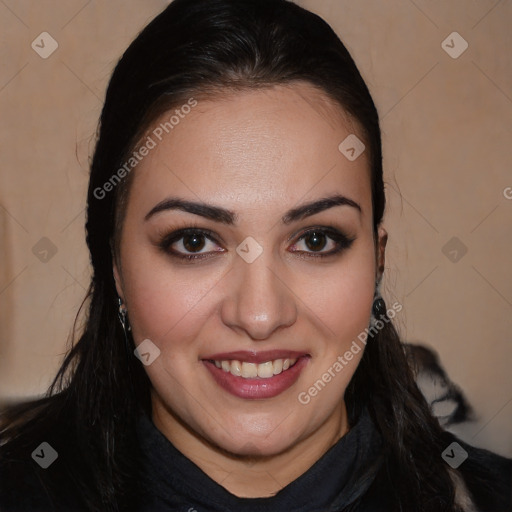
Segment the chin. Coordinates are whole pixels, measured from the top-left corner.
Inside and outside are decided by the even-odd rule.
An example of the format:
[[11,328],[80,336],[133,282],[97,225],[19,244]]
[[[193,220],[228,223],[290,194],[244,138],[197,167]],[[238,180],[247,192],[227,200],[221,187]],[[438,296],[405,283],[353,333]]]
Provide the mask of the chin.
[[298,434],[306,429],[307,425],[300,426],[290,429],[289,425],[285,429],[283,423],[290,418],[286,417],[270,424],[260,425],[254,424],[252,428],[248,428],[248,422],[230,426],[224,425],[221,431],[221,436],[210,440],[217,446],[226,451],[235,455],[244,456],[274,456],[284,452],[292,446],[296,444],[304,434]]
[[264,438],[255,438],[254,436],[248,435],[238,440],[234,439],[218,444],[218,447],[236,457],[269,457],[276,456],[284,452],[292,446],[296,441],[288,437],[284,437],[281,439],[275,439],[270,442]]

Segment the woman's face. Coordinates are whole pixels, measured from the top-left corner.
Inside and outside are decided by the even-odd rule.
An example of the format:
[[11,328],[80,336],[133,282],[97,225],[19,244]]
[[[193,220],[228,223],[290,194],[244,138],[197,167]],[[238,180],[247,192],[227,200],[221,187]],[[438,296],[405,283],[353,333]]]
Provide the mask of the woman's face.
[[[363,138],[342,112],[307,83],[244,92],[200,102],[193,108],[180,110],[179,120],[168,133],[160,127],[174,112],[164,115],[148,133],[155,144],[134,171],[121,239],[119,264],[114,269],[119,294],[126,304],[136,346],[144,342],[145,369],[152,383],[153,412],[174,436],[186,431],[232,453],[257,451],[262,454],[277,454],[331,424],[341,424],[344,414],[343,395],[364,350],[354,351],[351,361],[343,356],[369,324],[377,271],[373,234],[369,165],[366,151],[352,162],[337,148],[351,133]],[[305,205],[335,196],[347,198],[339,204],[332,203],[297,211]],[[171,199],[207,205],[195,207],[195,213],[171,206]],[[173,234],[188,227],[189,233]]]

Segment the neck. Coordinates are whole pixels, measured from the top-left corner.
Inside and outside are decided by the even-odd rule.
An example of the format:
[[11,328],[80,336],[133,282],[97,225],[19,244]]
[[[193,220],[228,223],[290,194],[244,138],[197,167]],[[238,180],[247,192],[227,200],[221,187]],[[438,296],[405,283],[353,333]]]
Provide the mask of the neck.
[[155,425],[174,446],[213,480],[235,496],[247,498],[269,497],[274,495],[305,472],[331,448],[349,430],[346,409],[344,402],[313,432],[306,437],[297,441],[279,454],[268,456],[242,456],[225,451],[202,437],[176,418],[157,400],[153,399],[152,418]]

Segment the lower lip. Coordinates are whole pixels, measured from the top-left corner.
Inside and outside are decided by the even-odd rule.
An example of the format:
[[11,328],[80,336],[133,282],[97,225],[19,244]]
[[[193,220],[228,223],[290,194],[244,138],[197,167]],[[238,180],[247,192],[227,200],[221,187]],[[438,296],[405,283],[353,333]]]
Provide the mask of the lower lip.
[[297,380],[304,367],[308,364],[309,356],[301,356],[291,368],[269,378],[246,378],[235,376],[230,373],[218,368],[212,361],[203,360],[203,362],[212,375],[216,382],[225,390],[238,397],[246,399],[263,399],[275,397],[291,387]]

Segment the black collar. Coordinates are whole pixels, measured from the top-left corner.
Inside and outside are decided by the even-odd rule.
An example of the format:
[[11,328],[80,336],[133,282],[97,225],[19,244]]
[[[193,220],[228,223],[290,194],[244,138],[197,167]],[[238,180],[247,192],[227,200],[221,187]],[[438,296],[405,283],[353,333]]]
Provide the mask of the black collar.
[[142,510],[150,511],[177,510],[200,512],[314,512],[333,512],[343,509],[361,497],[371,485],[382,462],[382,439],[365,408],[356,424],[312,466],[304,473],[273,496],[262,498],[239,498],[214,481],[195,464],[178,450],[173,445],[157,428],[146,414],[141,415],[137,424],[137,431],[142,455],[141,482],[144,493],[142,501]]

